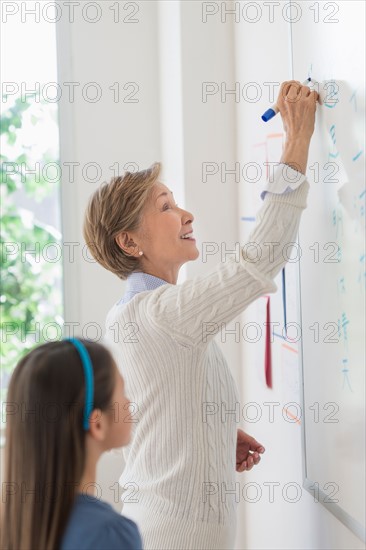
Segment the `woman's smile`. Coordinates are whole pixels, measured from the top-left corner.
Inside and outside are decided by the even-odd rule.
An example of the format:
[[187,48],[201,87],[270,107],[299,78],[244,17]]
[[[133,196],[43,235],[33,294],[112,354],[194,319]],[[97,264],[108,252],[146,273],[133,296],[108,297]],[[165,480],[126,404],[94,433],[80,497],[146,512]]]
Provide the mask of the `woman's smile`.
[[180,237],[183,240],[192,241],[190,242],[195,242],[195,238],[193,236],[193,230],[191,231],[186,233]]

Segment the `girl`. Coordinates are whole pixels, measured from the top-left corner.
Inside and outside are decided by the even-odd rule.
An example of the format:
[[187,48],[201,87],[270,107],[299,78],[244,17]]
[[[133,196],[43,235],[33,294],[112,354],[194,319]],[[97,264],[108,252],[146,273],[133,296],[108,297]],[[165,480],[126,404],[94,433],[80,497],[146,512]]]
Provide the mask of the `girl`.
[[[237,501],[235,471],[241,472],[258,463],[264,447],[238,428],[240,399],[224,355],[214,339],[219,329],[237,317],[249,304],[262,295],[276,290],[274,279],[286,263],[285,247],[294,242],[309,189],[305,175],[310,141],[314,128],[317,94],[296,81],[282,83],[277,103],[286,129],[286,141],[280,163],[264,194],[263,206],[257,216],[258,222],[250,238],[251,243],[240,250],[234,259],[232,253],[212,271],[177,285],[178,273],[183,264],[197,259],[199,254],[193,232],[193,215],[176,204],[172,192],[159,180],[160,166],[158,162],[147,170],[118,177],[100,187],[91,198],[85,217],[84,236],[98,262],[127,282],[125,296],[109,311],[106,328],[109,340],[118,346],[117,362],[121,365],[129,393],[134,403],[134,435],[130,446],[125,451],[126,466],[120,480],[122,488],[132,482],[139,484],[138,499],[124,501],[123,513],[139,524],[145,549],[231,549],[235,546],[236,511]],[[210,196],[208,192],[206,209],[210,209]]]
[[124,393],[124,382],[110,354],[102,345],[84,340],[70,339],[66,341],[48,343],[35,348],[20,361],[13,373],[8,390],[5,462],[5,478],[3,482],[1,548],[8,550],[72,550],[108,548],[109,549],[142,549],[141,537],[134,522],[117,514],[112,507],[96,498],[96,463],[104,451],[125,445],[130,441],[131,422],[128,416],[129,402]]

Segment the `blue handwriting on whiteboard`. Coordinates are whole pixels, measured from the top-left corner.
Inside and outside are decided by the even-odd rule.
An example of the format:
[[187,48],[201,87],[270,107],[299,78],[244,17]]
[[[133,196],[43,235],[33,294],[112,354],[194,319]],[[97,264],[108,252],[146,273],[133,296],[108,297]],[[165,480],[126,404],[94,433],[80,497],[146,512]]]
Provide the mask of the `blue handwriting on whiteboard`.
[[336,231],[336,239],[340,235],[344,236],[343,235],[343,217],[341,209],[337,207],[337,208],[333,209],[332,214],[332,225],[335,227]]
[[330,133],[333,143],[336,144],[335,129],[335,125],[332,125],[330,129]]
[[349,324],[349,320],[344,312],[342,312],[341,319],[338,319],[338,334],[342,333],[345,348],[348,353],[348,332],[347,325]]
[[351,392],[353,392],[350,382],[348,374],[349,372],[349,370],[347,366],[348,362],[348,360],[349,359],[345,358],[342,360],[343,366],[342,370],[343,374],[343,384],[342,389],[345,389],[346,384]]
[[349,102],[353,101],[355,111],[357,112],[357,104],[356,93],[356,89],[351,96]]
[[363,151],[364,150],[359,151],[352,159],[354,161],[355,161],[362,155]]
[[344,277],[341,277],[338,282],[338,290],[339,294],[343,294],[346,293],[345,281]]
[[329,132],[330,134],[333,145],[333,151],[330,151],[328,155],[328,161],[329,163],[329,158],[337,158],[339,154],[336,147],[336,134],[335,125],[333,124],[330,128]]

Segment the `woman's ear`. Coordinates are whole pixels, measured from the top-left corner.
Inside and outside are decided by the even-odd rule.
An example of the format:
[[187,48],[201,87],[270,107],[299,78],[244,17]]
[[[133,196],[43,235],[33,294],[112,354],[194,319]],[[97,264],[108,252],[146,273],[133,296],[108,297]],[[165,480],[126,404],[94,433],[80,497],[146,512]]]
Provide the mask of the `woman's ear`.
[[115,240],[120,249],[122,249],[127,255],[132,256],[138,256],[138,246],[129,235],[129,234],[125,232],[120,232],[115,238]]

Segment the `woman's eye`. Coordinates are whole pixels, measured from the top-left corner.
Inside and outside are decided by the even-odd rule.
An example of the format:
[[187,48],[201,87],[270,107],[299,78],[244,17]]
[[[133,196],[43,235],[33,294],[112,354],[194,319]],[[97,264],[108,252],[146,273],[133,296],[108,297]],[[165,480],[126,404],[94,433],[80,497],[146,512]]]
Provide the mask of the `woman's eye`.
[[[170,205],[167,203],[165,203],[163,207],[163,210],[166,210],[170,208]],[[175,207],[178,207],[178,204],[175,204]]]

